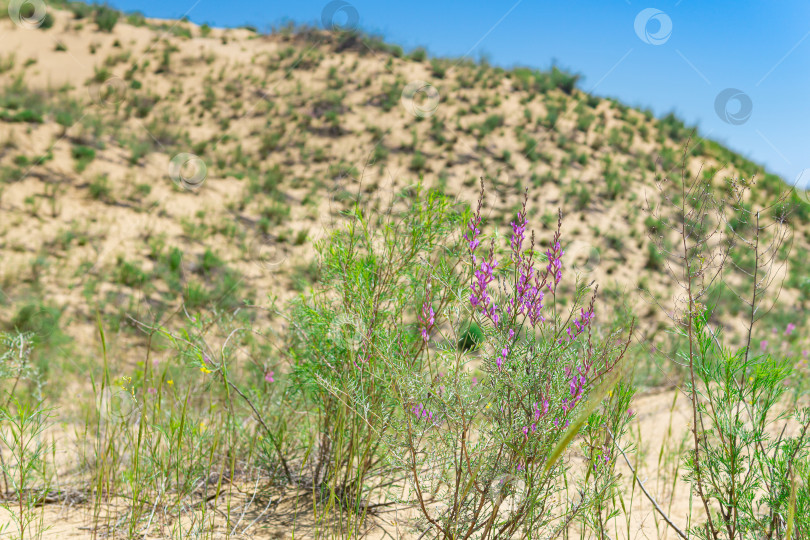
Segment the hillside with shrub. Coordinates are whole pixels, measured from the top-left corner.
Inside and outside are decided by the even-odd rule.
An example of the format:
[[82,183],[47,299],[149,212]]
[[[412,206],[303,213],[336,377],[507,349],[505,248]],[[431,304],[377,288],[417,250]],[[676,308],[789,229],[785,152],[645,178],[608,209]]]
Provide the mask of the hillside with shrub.
[[[667,453],[639,458],[647,470],[661,472],[659,489],[686,513],[685,476],[700,477],[700,462],[680,466],[677,455],[697,425],[672,420],[698,411],[672,388],[696,388],[699,380],[762,378],[753,398],[744,392],[706,398],[716,405],[781,399],[786,387],[805,388],[809,281],[804,260],[810,247],[810,207],[805,194],[671,115],[661,116],[582,91],[578,75],[559,69],[504,68],[464,59],[430,57],[422,48],[410,51],[363,33],[291,25],[263,35],[252,28],[223,29],[121,13],[106,6],[54,0],[32,28],[0,10],[0,330],[6,336],[0,398],[16,401],[18,417],[60,435],[48,492],[64,506],[83,508],[73,525],[125,536],[250,535],[244,527],[272,518],[267,537],[283,538],[300,518],[305,537],[338,533],[402,537],[395,523],[450,538],[515,534],[529,523],[547,532],[576,525],[593,534],[620,510],[611,489],[636,487],[611,441],[633,431],[634,412],[656,434],[633,440],[669,444]],[[508,470],[540,474],[526,481],[533,503],[502,519],[496,505],[489,525],[478,513],[492,497],[473,480],[481,473],[489,486]],[[561,457],[570,421],[545,415],[543,401],[519,399],[537,392],[568,412],[600,404],[599,423],[577,424],[577,455]],[[753,501],[764,485],[780,492],[770,531],[783,537],[790,487],[775,478],[794,462],[775,459],[763,480],[743,493]],[[415,450],[427,444],[456,467],[456,477],[436,475],[430,502],[417,483],[395,494],[391,485],[440,466]],[[514,364],[516,354],[545,361],[489,388],[516,417],[498,416],[480,386]],[[543,506],[562,491],[563,463],[583,486],[578,503]],[[521,327],[503,328],[523,302],[533,310],[544,304],[553,333],[526,312]],[[768,374],[751,375],[750,350],[781,357]],[[805,452],[802,430],[792,446],[746,447],[769,456]],[[724,369],[696,369],[695,350],[707,356],[716,341]],[[461,433],[461,443],[430,430],[434,412]],[[703,475],[722,477],[721,459],[708,450]],[[471,406],[492,416],[493,431],[480,430]],[[245,507],[223,518],[225,492]],[[487,460],[461,459],[471,439]],[[657,531],[627,513],[627,530]],[[474,274],[483,261],[502,263],[493,275]],[[425,508],[427,503],[444,505],[449,525]],[[397,502],[408,508],[402,519],[382,512]],[[744,347],[744,361],[720,353]],[[538,425],[554,435],[534,441]],[[652,400],[646,413],[630,400]],[[299,504],[317,509],[301,519]],[[28,399],[46,409],[24,411]],[[756,435],[764,438],[767,408]]]

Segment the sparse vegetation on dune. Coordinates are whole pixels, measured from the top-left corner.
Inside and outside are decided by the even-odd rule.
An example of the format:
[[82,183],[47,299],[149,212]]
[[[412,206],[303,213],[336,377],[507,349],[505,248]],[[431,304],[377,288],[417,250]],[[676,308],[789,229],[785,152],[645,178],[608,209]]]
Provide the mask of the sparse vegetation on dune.
[[360,32],[289,26],[265,35],[248,28],[226,30],[120,13],[108,6],[59,1],[30,29],[3,17],[4,47],[0,68],[0,532],[22,539],[86,533],[87,537],[522,538],[570,537],[801,538],[810,537],[806,315],[810,284],[802,271],[810,239],[810,205],[773,175],[668,115],[662,118],[581,91],[572,73],[430,57],[423,48],[408,52]]

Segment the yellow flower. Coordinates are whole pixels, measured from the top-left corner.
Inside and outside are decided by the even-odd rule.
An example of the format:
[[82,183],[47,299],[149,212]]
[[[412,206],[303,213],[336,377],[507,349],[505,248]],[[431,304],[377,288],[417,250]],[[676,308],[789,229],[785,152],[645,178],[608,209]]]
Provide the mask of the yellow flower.
[[173,384],[173,380],[168,380],[167,383],[170,386],[174,385]]
[[201,372],[205,374],[208,374],[212,372],[212,371],[205,367],[206,366],[201,366],[200,369]]
[[485,408],[488,409],[491,407],[491,402],[489,402],[486,406]]
[[200,432],[202,433],[206,428],[206,426],[204,422],[201,422],[199,425]]

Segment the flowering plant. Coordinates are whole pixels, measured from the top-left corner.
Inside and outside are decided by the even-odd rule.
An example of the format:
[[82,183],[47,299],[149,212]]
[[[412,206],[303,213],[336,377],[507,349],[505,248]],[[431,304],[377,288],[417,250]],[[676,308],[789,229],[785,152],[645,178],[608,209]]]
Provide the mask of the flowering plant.
[[[483,254],[483,185],[477,208],[467,216],[460,257],[469,263],[468,283],[464,271],[447,273],[448,266],[433,268],[430,283],[456,284],[440,311],[432,309],[438,286],[428,287],[416,321],[421,337],[429,342],[423,351],[425,370],[417,372],[393,358],[387,359],[405,412],[389,438],[392,460],[411,482],[411,499],[422,511],[426,526],[442,538],[535,536],[564,528],[587,515],[589,526],[599,527],[614,485],[612,438],[620,436],[628,419],[630,388],[621,382],[620,365],[629,342],[617,333],[601,336],[595,325],[596,290],[586,302],[587,287],[577,286],[574,291],[574,307],[563,313],[560,297],[564,271],[560,215],[556,232],[541,258],[533,232],[527,240],[527,195],[512,225],[507,253],[502,253],[493,237]],[[484,341],[470,351],[459,347],[459,334],[471,321],[483,328]],[[569,442],[578,434],[588,466],[576,471],[571,464]]]
[[[610,514],[609,503],[615,484],[612,440],[623,434],[631,390],[620,381],[627,337],[595,327],[596,292],[577,284],[572,293],[573,307],[564,314],[561,300],[565,270],[559,218],[557,229],[543,257],[533,234],[527,238],[527,198],[513,223],[509,248],[501,250],[495,238],[483,234],[483,186],[476,211],[458,212],[444,195],[418,189],[386,218],[377,218],[359,204],[346,214],[346,225],[321,245],[322,286],[302,299],[292,308],[292,340],[289,349],[294,365],[294,387],[311,395],[320,410],[313,431],[321,434],[308,461],[316,499],[347,510],[357,519],[343,526],[359,532],[367,509],[398,502],[419,507],[423,519],[414,525],[443,538],[528,536],[565,528],[578,520],[590,527],[602,526]],[[463,333],[473,325],[481,327],[483,336],[474,347],[463,346]],[[571,441],[577,436],[588,466],[573,467]],[[385,486],[397,486],[396,492],[386,493]]]

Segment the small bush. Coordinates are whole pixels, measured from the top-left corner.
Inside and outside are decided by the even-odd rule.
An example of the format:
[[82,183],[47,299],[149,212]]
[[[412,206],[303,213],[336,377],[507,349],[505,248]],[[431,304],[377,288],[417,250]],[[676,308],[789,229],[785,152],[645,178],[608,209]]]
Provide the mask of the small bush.
[[99,30],[107,33],[111,32],[117,23],[120,13],[116,10],[104,5],[95,7],[94,20]]
[[445,62],[438,60],[432,60],[431,65],[432,75],[439,79],[443,79],[445,76],[447,68]]
[[420,47],[413,50],[409,56],[409,59],[416,62],[424,62],[427,58],[427,51],[423,48]]
[[655,243],[652,242],[648,244],[648,254],[646,263],[645,268],[652,270],[658,271],[662,269],[664,264],[664,256],[659,250]]
[[126,261],[122,256],[117,257],[116,269],[116,275],[115,280],[119,284],[134,288],[142,286],[146,282],[147,276],[137,263],[133,263]]
[[133,26],[140,27],[146,25],[146,18],[142,13],[138,12],[133,12],[128,14],[127,15],[126,22]]
[[90,17],[94,11],[92,6],[86,3],[79,1],[74,1],[69,3],[69,10],[73,13],[74,19],[81,20]]
[[463,333],[459,341],[457,346],[459,350],[466,352],[476,348],[478,346],[484,341],[484,334],[479,325],[475,322],[470,322],[467,328]]
[[423,171],[427,166],[427,160],[421,152],[417,151],[412,157],[409,166],[410,170],[417,172]]
[[98,176],[90,183],[89,188],[90,196],[96,200],[109,200],[111,195],[111,189],[109,184],[109,180],[106,174],[103,174]]
[[80,173],[84,171],[89,163],[95,159],[96,153],[93,148],[81,145],[74,145],[71,149],[71,154],[76,163],[76,171]]

